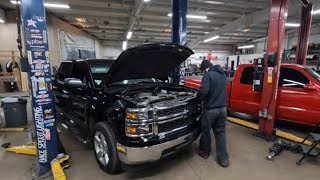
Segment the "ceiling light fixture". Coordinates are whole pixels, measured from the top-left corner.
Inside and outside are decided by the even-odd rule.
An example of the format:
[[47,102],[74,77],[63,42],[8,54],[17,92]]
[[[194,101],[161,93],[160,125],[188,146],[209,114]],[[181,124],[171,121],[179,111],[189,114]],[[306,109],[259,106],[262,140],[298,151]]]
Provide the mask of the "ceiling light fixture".
[[164,30],[164,32],[169,33],[173,32],[172,31],[171,28],[168,28]]
[[285,23],[285,26],[290,27],[299,27],[301,25],[297,23]]
[[245,49],[254,48],[254,45],[247,45],[243,46],[239,46],[238,49]]
[[2,19],[0,19],[0,23],[4,23],[6,22]]
[[[207,16],[191,15],[187,14],[189,15],[186,15],[187,18],[192,19],[204,19],[202,20],[207,19]],[[169,13],[168,16],[171,17],[172,17],[172,13]]]
[[219,36],[214,36],[214,37],[207,39],[203,41],[204,43],[215,40],[219,38]]
[[144,2],[150,2],[150,0],[144,0]]
[[11,0],[10,2],[13,4],[18,4],[16,3],[20,4],[20,1]]
[[82,23],[86,22],[88,21],[84,18],[75,18],[76,21]]
[[312,11],[312,14],[320,14],[320,9]]
[[252,30],[248,28],[240,30],[243,32],[248,32]]
[[[46,7],[57,8],[66,8],[66,9],[70,8],[70,6],[66,4],[62,4],[48,3],[44,3],[45,8]],[[22,2],[18,1],[12,0],[10,2],[13,4],[18,4],[16,3],[20,4]]]
[[127,34],[126,38],[129,39],[130,39],[132,35],[132,31],[129,31]]
[[124,50],[128,49],[127,48],[127,41],[123,41],[122,48]]
[[68,9],[71,7],[69,5],[65,4],[58,4],[48,3],[44,3],[45,8],[46,7],[59,8],[64,8]]

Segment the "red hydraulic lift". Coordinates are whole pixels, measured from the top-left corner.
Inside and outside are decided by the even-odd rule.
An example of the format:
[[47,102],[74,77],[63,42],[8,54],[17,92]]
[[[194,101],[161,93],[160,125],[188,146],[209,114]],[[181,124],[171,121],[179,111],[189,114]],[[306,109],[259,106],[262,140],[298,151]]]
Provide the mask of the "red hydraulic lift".
[[[273,137],[275,116],[276,112],[277,95],[280,70],[281,53],[282,53],[286,19],[285,14],[287,7],[287,0],[272,0],[271,5],[268,34],[268,42],[264,65],[265,65],[264,72],[263,88],[262,93],[261,106],[259,114],[259,126],[258,135],[263,137],[267,139],[267,140]],[[313,9],[313,5],[307,0],[300,0],[303,5],[301,12],[301,18],[298,41],[297,44],[296,63],[299,64],[305,65],[310,31],[312,18],[311,13]]]
[[300,25],[298,38],[297,45],[295,63],[298,64],[305,65],[306,63],[306,59],[308,47],[309,37],[310,32],[311,28],[312,16],[313,5],[311,2],[310,4],[308,0],[301,0],[302,5],[301,10]]
[[278,85],[281,56],[283,45],[284,36],[286,19],[285,14],[287,10],[287,0],[272,0],[269,20],[268,39],[267,48],[265,57],[264,68],[264,80],[262,94],[261,104],[261,108],[259,114],[259,126],[258,135],[269,139],[273,137],[273,130],[276,110],[277,96]]

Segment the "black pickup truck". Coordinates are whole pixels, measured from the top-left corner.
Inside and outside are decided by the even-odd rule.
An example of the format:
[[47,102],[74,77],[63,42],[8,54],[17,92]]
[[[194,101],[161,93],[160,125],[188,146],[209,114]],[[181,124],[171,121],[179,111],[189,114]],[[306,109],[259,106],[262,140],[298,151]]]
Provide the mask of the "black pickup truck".
[[120,169],[122,164],[132,165],[153,162],[177,152],[191,144],[200,135],[200,124],[201,104],[196,90],[183,86],[168,83],[168,76],[173,69],[188,58],[194,52],[186,47],[173,44],[145,44],[125,50],[115,61],[94,59],[86,60],[63,61],[56,76],[53,87],[57,114],[62,116],[61,120],[62,126],[69,130],[85,143],[92,144],[98,164],[106,172],[113,173]]

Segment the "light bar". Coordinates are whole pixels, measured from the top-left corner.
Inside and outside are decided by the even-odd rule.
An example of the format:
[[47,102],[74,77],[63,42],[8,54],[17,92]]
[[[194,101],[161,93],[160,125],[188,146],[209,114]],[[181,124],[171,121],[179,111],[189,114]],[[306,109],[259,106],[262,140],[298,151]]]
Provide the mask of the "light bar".
[[[70,8],[70,6],[65,4],[60,4],[48,3],[44,3],[45,8],[46,7],[59,8],[68,8],[66,9]],[[16,3],[20,4],[22,2],[18,1],[12,0],[10,2],[13,4],[18,4]]]
[[127,49],[127,41],[123,41],[122,49],[125,50]]
[[[207,19],[207,16],[191,15],[186,15],[187,18],[194,19],[204,19],[202,20]],[[168,16],[171,17],[172,17],[172,13],[169,13]]]
[[2,19],[0,19],[0,23],[4,23],[6,22]]
[[312,14],[320,14],[320,9],[312,11]]
[[290,27],[299,27],[301,25],[297,23],[285,23],[285,26]]
[[144,2],[150,2],[150,0],[144,0]]
[[129,39],[130,39],[132,35],[132,31],[129,31],[127,34],[126,38]]
[[18,4],[16,3],[20,4],[20,1],[11,0],[10,2],[13,4]]
[[204,43],[215,40],[219,38],[219,36],[214,36],[214,37],[207,39],[203,41]]
[[239,46],[238,49],[245,49],[254,48],[254,45],[247,45],[243,46]]
[[65,4],[58,4],[48,3],[44,3],[45,8],[46,7],[59,8],[66,8],[66,9],[70,8],[70,6]]

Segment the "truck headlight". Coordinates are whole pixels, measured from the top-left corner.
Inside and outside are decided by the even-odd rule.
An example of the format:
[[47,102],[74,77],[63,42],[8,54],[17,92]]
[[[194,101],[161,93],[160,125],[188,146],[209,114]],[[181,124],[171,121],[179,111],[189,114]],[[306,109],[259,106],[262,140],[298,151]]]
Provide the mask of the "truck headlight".
[[126,117],[128,119],[133,119],[133,120],[137,119],[137,114],[133,112],[127,112]]
[[126,124],[125,122],[126,130],[126,135],[129,137],[141,137],[153,135],[153,119],[148,117],[148,111],[150,111],[150,109],[144,108],[138,109],[140,108],[135,109],[131,108],[128,108],[126,112]]

